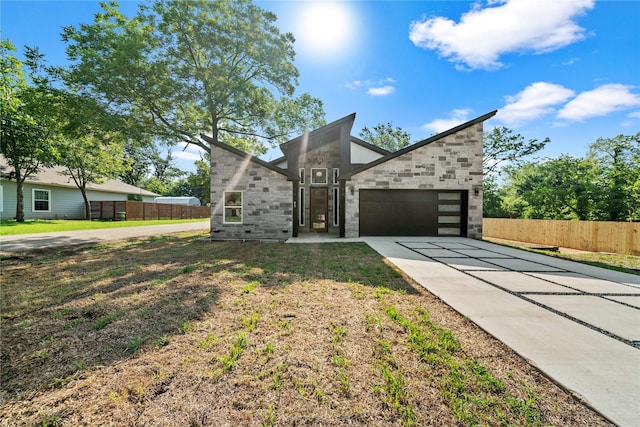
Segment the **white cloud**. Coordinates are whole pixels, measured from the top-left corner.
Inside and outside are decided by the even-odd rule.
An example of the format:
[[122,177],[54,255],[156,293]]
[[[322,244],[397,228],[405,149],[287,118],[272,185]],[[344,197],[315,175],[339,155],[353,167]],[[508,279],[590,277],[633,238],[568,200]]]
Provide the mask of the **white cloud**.
[[345,87],[354,90],[361,86],[363,83],[363,82],[359,80],[354,80],[356,81],[349,82],[345,84]]
[[575,18],[594,7],[594,0],[491,0],[484,8],[478,3],[457,22],[445,17],[425,17],[411,23],[409,38],[416,46],[436,51],[442,56],[453,62],[466,65],[475,69],[496,69],[502,66],[498,58],[503,54],[513,52],[527,52],[542,53],[552,51],[568,45],[584,38],[585,30],[574,22]]
[[451,113],[451,117],[447,119],[437,119],[423,125],[422,128],[438,133],[443,132],[463,123],[467,122],[469,120],[468,116],[473,111],[470,109],[454,109]]
[[395,87],[388,85],[380,87],[372,87],[367,90],[367,94],[373,96],[386,96],[391,94],[395,91]]
[[633,86],[618,84],[605,84],[591,91],[583,92],[571,101],[566,104],[558,113],[557,118],[572,121],[581,121],[591,117],[601,116],[606,115],[612,112],[632,108],[640,105],[640,95],[632,93]]
[[510,126],[512,126],[541,117],[554,111],[554,106],[565,102],[574,95],[574,91],[559,85],[545,82],[537,82],[531,84],[514,96],[505,96],[506,106],[499,110],[495,118]]
[[370,80],[356,80],[346,83],[345,87],[352,90],[356,90],[361,87],[367,88],[366,94],[373,96],[386,96],[392,94],[395,90],[395,86],[391,85],[397,81],[391,77],[387,77],[385,78],[379,79],[376,81]]
[[636,118],[640,119],[640,111],[636,111],[628,114],[628,117],[631,118]]
[[172,150],[172,154],[173,158],[178,159],[190,161],[200,160],[204,153],[203,149],[193,144],[187,144],[183,142],[179,142],[177,145],[179,149],[175,150]]

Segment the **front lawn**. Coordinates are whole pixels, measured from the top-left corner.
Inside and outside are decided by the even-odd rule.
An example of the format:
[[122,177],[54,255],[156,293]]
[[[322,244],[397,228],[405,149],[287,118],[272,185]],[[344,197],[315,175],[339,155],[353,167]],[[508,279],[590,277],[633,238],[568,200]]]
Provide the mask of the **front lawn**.
[[27,220],[23,223],[19,223],[14,220],[0,220],[0,236],[22,234],[45,233],[67,231],[130,227],[139,226],[146,226],[168,224],[191,222],[200,222],[207,221],[207,219],[186,219],[184,220],[162,220],[140,221],[126,221],[94,220],[90,221],[84,220]]
[[0,412],[5,425],[239,425],[256,426],[323,425],[328,426],[467,425],[606,425],[605,420],[547,379],[531,365],[389,265],[364,243],[317,244],[243,243],[197,241],[198,234],[192,233],[23,254],[3,260],[0,334],[1,378]]

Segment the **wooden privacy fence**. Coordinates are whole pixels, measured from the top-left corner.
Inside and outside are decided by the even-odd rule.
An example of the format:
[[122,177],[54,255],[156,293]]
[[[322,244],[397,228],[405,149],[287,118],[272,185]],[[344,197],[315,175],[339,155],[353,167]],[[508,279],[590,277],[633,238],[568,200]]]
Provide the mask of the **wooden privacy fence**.
[[597,252],[606,252],[624,254],[640,255],[640,223],[636,222],[575,221],[550,220],[503,219],[493,218],[484,218],[483,223],[483,236],[532,243],[557,246]]
[[[206,206],[193,206],[173,204],[167,204],[133,201],[91,201],[91,219],[107,219],[144,220],[185,219],[206,218],[210,218],[210,208]],[[120,218],[122,212],[124,212],[124,218]]]

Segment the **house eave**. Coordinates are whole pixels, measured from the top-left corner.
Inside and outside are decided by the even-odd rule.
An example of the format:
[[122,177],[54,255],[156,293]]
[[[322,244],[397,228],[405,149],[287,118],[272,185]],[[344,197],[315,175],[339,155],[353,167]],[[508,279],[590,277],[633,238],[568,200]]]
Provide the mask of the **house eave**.
[[395,152],[390,153],[382,157],[340,176],[339,180],[349,180],[352,176],[393,159],[430,144],[469,127],[487,120],[494,116],[498,112],[495,110],[452,128],[448,130],[432,136]]
[[243,158],[247,158],[251,161],[265,168],[280,174],[286,177],[292,181],[297,181],[299,180],[298,176],[291,174],[286,170],[280,168],[272,164],[250,154],[221,142],[216,142],[210,137],[204,134],[201,134],[201,138],[206,142],[217,147],[225,150],[239,157]]

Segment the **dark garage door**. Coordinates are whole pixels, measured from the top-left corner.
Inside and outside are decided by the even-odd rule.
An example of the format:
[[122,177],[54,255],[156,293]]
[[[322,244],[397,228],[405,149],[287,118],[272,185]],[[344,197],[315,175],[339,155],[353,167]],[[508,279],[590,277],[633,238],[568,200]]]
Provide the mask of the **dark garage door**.
[[466,236],[467,214],[467,191],[407,190],[363,190],[359,191],[360,199],[359,212],[360,236]]

